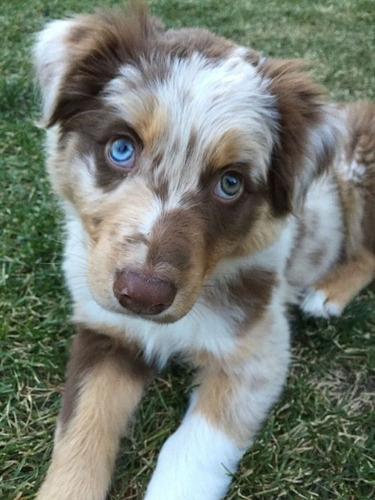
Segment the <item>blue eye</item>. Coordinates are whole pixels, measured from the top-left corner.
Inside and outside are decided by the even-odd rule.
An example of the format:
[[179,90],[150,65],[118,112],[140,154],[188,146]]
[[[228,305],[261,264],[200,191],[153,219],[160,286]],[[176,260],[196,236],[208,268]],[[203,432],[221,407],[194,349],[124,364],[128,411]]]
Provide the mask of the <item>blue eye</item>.
[[108,144],[107,150],[107,155],[112,164],[122,167],[126,168],[130,168],[134,166],[135,160],[135,148],[134,144],[130,139],[126,138],[119,138]]
[[222,176],[218,182],[215,187],[215,194],[219,197],[224,200],[232,200],[238,198],[243,191],[243,181],[241,177],[235,173],[227,173]]

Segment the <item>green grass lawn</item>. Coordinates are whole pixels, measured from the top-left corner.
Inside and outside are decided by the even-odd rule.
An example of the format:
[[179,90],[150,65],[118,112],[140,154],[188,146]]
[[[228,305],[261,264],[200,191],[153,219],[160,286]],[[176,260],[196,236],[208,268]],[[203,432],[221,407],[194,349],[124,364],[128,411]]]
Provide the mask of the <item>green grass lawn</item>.
[[[61,217],[50,191],[43,167],[43,133],[33,125],[39,114],[38,96],[34,86],[30,55],[33,34],[49,19],[80,11],[92,11],[97,2],[85,0],[0,0],[0,232],[1,236],[0,257],[0,343],[0,499],[32,499],[46,470],[49,459],[71,333],[69,299],[60,271],[62,240],[60,231]],[[375,285],[356,299],[340,319],[329,321],[307,319],[293,310],[293,362],[288,384],[282,398],[271,414],[256,443],[243,459],[228,499],[375,499]],[[375,0],[186,0],[154,0],[149,3],[168,26],[203,26],[276,57],[303,57],[312,63],[317,80],[326,85],[335,100],[375,99]],[[182,368],[173,365],[150,386],[128,439],[124,440],[113,483],[111,499],[140,499],[162,443],[177,426],[186,405],[190,378]],[[100,6],[119,2],[103,1]]]

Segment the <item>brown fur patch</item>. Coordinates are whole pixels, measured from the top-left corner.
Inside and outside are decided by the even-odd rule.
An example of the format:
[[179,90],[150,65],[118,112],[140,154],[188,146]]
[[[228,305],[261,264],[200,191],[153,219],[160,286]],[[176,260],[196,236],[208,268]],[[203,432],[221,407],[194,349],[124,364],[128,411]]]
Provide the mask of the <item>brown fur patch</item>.
[[247,273],[241,273],[237,280],[232,283],[228,286],[228,298],[230,302],[241,307],[248,317],[248,320],[242,325],[241,332],[249,328],[250,324],[254,325],[258,321],[263,317],[270,304],[272,293],[277,283],[276,273],[262,269],[253,269]]
[[[250,233],[253,226],[259,218],[265,204],[264,186],[256,186],[250,177],[248,167],[244,165],[238,165],[217,171],[213,175],[206,171],[201,175],[200,188],[197,193],[190,193],[190,196],[186,196],[186,203],[196,208],[205,224],[205,237],[207,244],[207,254],[213,256],[218,250],[224,256],[232,253],[235,249],[240,247]],[[232,202],[223,202],[213,195],[216,185],[220,179],[227,171],[236,172],[243,178],[244,186],[244,193],[239,198]]]
[[254,50],[250,49],[249,49],[246,54],[244,58],[245,60],[251,64],[256,67],[259,64],[260,60],[260,54]]
[[[63,135],[63,142],[65,142],[65,150],[61,151],[65,157],[69,157],[68,151],[71,150],[71,155],[83,158],[93,156],[95,163],[95,170],[93,174],[95,177],[97,186],[101,187],[106,192],[112,190],[121,184],[126,177],[133,174],[138,171],[139,160],[143,147],[143,143],[134,128],[124,121],[117,117],[102,105],[102,107],[73,117],[64,124]],[[131,169],[121,168],[117,168],[113,166],[107,157],[106,147],[113,141],[120,137],[126,137],[131,139],[135,148],[135,166]],[[74,138],[69,141],[69,137]]]
[[324,261],[325,258],[327,253],[327,249],[324,247],[320,249],[315,251],[310,255],[308,257],[312,264],[316,267],[320,267]]
[[169,183],[167,179],[162,177],[161,179],[157,179],[153,178],[152,184],[152,188],[155,195],[159,198],[161,202],[165,203],[167,201],[169,192]]
[[223,296],[218,297],[216,290],[211,290],[208,288],[205,292],[207,298],[216,309],[222,307],[223,301],[225,296],[225,303],[234,308],[239,307],[245,313],[245,318],[241,320],[239,331],[240,336],[249,329],[250,325],[256,324],[264,315],[270,302],[274,288],[277,283],[276,273],[262,269],[253,269],[249,271],[240,273],[238,277],[229,283],[223,291]]
[[64,427],[68,423],[72,416],[79,396],[80,388],[85,378],[94,367],[103,363],[110,364],[119,372],[119,376],[124,375],[133,379],[147,379],[153,374],[153,368],[146,363],[143,358],[139,348],[132,344],[126,345],[119,340],[93,331],[83,326],[77,326],[78,332],[74,338],[71,350],[69,363],[67,369],[66,381],[60,418]]
[[[274,148],[269,173],[268,181],[270,192],[270,200],[276,215],[284,215],[293,210],[293,201],[294,189],[301,177],[308,153],[306,149],[308,141],[309,132],[324,121],[324,109],[323,90],[311,81],[307,73],[302,70],[304,65],[301,61],[289,60],[280,60],[266,59],[259,67],[260,73],[269,80],[269,91],[278,98],[276,106],[280,116],[279,132],[280,136]],[[315,162],[316,174],[321,173],[330,163],[334,154],[333,146],[327,143],[319,158],[310,158]]]
[[195,408],[195,411],[203,414],[211,422],[220,428],[227,430],[230,426],[230,417],[228,414],[228,405],[230,405],[230,401],[237,388],[235,383],[229,378],[227,373],[223,370],[218,370],[214,363],[211,364],[206,362],[206,366],[198,375],[196,379],[196,383],[199,387],[199,399]]
[[337,186],[343,212],[343,217],[346,233],[345,243],[343,251],[343,257],[349,260],[355,256],[362,247],[363,241],[362,221],[363,219],[364,201],[359,189],[337,176]]
[[194,127],[190,132],[187,148],[186,153],[186,157],[189,158],[192,154],[195,149],[198,142],[198,133],[196,129]]
[[[357,216],[352,225],[356,222],[361,221],[362,239],[363,245],[369,250],[375,253],[375,233],[374,229],[375,213],[375,103],[367,102],[359,102],[347,106],[345,110],[345,117],[349,135],[349,139],[345,145],[346,160],[348,163],[355,162],[365,170],[358,180],[352,183],[352,189],[357,191],[351,195],[357,199],[356,203],[350,203],[350,205],[359,206],[363,210],[361,218]],[[350,186],[346,189],[350,192]]]
[[177,30],[173,29],[169,30],[165,33],[165,39],[171,55],[180,58],[191,58],[192,55],[197,52],[205,55],[208,59],[219,60],[228,55],[236,46],[233,42],[222,37],[217,36],[207,30],[191,28],[185,28]]
[[147,264],[153,269],[157,268],[161,265],[167,265],[181,272],[188,272],[192,264],[192,253],[190,248],[188,242],[193,241],[196,233],[196,228],[199,224],[194,217],[194,214],[187,210],[174,210],[162,215],[156,222],[153,228],[150,240],[149,251],[147,257]]
[[120,66],[127,62],[137,60],[141,54],[148,55],[156,42],[157,35],[161,30],[160,22],[149,16],[147,7],[139,2],[137,4],[133,3],[132,8],[127,11],[126,15],[115,10],[109,11],[103,11],[94,16],[78,16],[79,27],[71,32],[71,40],[66,42],[71,45],[68,66],[54,110],[48,125],[52,125],[59,121],[64,123],[78,114],[98,107],[98,100],[100,92],[108,82],[115,77]]

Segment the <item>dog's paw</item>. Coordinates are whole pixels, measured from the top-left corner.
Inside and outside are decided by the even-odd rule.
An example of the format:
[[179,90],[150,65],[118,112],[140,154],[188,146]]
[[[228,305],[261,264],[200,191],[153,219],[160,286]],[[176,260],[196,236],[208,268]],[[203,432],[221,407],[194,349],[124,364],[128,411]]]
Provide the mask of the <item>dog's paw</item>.
[[314,288],[310,288],[304,297],[301,302],[301,309],[306,313],[315,317],[321,317],[326,318],[334,316],[335,318],[341,314],[342,310],[341,306],[337,303],[333,301],[329,300],[326,294],[323,290],[318,290]]

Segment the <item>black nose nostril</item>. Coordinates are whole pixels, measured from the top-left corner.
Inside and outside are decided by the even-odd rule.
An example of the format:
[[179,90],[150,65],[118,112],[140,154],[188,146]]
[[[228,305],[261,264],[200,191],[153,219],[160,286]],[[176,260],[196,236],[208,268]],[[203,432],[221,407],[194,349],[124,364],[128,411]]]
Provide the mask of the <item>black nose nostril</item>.
[[156,315],[166,310],[172,303],[176,295],[177,290],[175,285],[167,280],[152,277],[135,271],[123,270],[116,277],[113,286],[114,294],[121,305],[125,308],[138,314],[143,314]]

